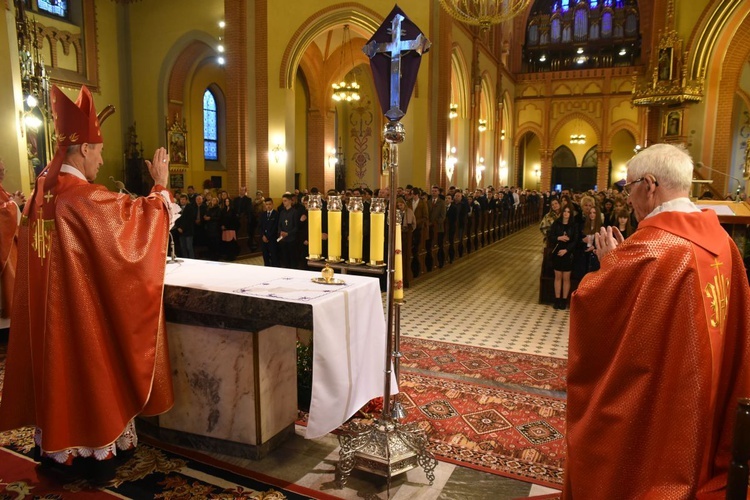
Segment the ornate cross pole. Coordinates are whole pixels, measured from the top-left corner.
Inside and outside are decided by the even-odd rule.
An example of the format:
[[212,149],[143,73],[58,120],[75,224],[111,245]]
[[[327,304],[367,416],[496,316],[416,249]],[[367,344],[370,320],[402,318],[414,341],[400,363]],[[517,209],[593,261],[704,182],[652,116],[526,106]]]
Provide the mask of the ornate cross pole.
[[429,50],[430,43],[415,24],[396,5],[362,50],[370,59],[374,82],[383,114],[388,120],[383,133],[390,150],[388,157],[390,195],[389,208],[387,279],[387,331],[383,409],[380,418],[369,424],[351,424],[347,432],[339,435],[340,459],[337,469],[337,483],[342,487],[352,469],[357,468],[387,477],[389,489],[391,477],[419,466],[423,468],[430,483],[434,481],[435,458],[426,450],[427,436],[416,424],[401,424],[398,419],[403,417],[403,409],[397,400],[391,413],[392,366],[395,366],[396,382],[399,374],[400,300],[394,300],[395,235],[397,223],[396,197],[398,154],[398,145],[405,139],[405,130],[399,120],[405,115],[416,81],[422,54]]

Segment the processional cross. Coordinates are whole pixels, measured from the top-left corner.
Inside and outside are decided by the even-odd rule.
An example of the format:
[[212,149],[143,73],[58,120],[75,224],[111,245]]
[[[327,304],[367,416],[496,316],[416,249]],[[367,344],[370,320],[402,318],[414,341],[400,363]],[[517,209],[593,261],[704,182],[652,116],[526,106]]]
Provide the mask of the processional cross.
[[[401,107],[401,60],[403,51],[415,51],[420,56],[429,50],[431,43],[420,31],[414,40],[401,40],[407,34],[402,28],[402,22],[406,17],[396,12],[391,21],[391,28],[386,31],[392,36],[390,41],[378,42],[375,35],[372,40],[363,47],[363,52],[371,59],[374,73],[377,71],[373,59],[378,53],[387,54],[390,58],[390,89],[389,108],[384,114],[391,121],[398,121],[404,116],[409,97],[416,81],[416,72],[419,66],[417,62],[413,78],[407,78],[405,85],[408,92],[403,111]],[[376,77],[375,84],[379,94],[381,94],[381,87]],[[381,107],[384,101],[381,97]]]
[[426,449],[427,435],[415,423],[403,425],[400,421],[406,414],[397,398],[391,411],[391,392],[392,368],[395,368],[395,379],[398,383],[399,368],[400,308],[402,301],[394,298],[394,289],[400,285],[394,279],[394,264],[396,260],[395,235],[397,230],[396,195],[398,156],[398,146],[405,138],[404,126],[398,121],[405,115],[416,81],[422,54],[429,50],[430,43],[415,24],[396,6],[362,50],[369,58],[375,86],[382,111],[388,121],[384,128],[384,137],[390,149],[388,159],[390,194],[389,206],[387,282],[387,320],[383,408],[380,417],[368,424],[353,423],[339,436],[340,454],[336,483],[342,487],[353,469],[358,468],[386,477],[389,490],[391,477],[417,467],[423,467],[430,485],[435,480],[436,458]]

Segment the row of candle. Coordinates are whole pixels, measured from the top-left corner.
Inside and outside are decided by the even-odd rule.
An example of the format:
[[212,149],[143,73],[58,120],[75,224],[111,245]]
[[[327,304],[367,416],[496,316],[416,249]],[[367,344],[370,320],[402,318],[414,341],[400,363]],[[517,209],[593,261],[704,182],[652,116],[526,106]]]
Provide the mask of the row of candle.
[[[373,198],[370,213],[370,259],[368,265],[378,267],[384,266],[385,202],[384,198]],[[361,197],[352,197],[349,201],[349,230],[348,241],[349,259],[347,263],[357,265],[363,263],[363,205]],[[328,262],[335,263],[341,262],[342,235],[341,216],[342,205],[340,196],[329,196],[327,200],[327,220]],[[308,207],[308,230],[309,260],[322,260],[322,201],[320,196],[310,196]],[[401,247],[400,220],[396,227],[396,258],[394,264],[394,279],[396,284],[394,292],[394,299],[403,298],[403,273]]]

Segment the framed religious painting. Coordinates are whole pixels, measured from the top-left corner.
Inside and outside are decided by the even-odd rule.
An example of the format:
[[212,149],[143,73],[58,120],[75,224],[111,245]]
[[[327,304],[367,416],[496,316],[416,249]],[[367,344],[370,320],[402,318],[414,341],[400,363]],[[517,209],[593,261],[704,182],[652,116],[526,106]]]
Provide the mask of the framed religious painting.
[[183,174],[179,173],[177,174],[172,173],[174,174],[170,174],[170,187],[174,189],[183,189],[184,187],[184,178]]
[[658,69],[657,73],[659,81],[671,81],[673,76],[673,69],[674,65],[673,56],[673,47],[663,47],[659,49],[658,56]]
[[187,144],[187,133],[186,124],[184,118],[181,123],[177,114],[173,123],[169,124],[169,119],[167,119],[167,148],[171,165],[188,165]]
[[674,110],[665,112],[662,128],[662,135],[665,137],[673,137],[681,135],[683,115],[683,110]]

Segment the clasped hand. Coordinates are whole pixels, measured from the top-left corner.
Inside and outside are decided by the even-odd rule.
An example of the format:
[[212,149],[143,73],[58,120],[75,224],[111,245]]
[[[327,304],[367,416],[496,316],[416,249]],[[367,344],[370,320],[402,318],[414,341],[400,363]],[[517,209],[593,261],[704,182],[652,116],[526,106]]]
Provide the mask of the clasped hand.
[[596,254],[600,262],[606,254],[613,250],[624,241],[624,237],[617,227],[613,226],[609,226],[600,228],[599,233],[595,234],[595,238]]

